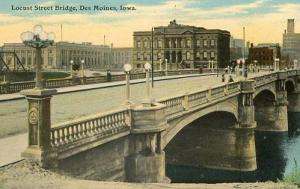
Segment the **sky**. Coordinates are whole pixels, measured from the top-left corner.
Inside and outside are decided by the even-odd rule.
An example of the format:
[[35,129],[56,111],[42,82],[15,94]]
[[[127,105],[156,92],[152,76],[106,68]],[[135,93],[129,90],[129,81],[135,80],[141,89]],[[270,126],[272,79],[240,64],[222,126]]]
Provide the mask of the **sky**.
[[[265,43],[269,42],[282,43],[282,35],[286,27],[287,18],[295,18],[296,32],[300,32],[300,0],[150,0],[62,0],[0,0],[0,44],[11,42],[21,42],[20,34],[25,31],[32,31],[33,26],[37,24],[41,24],[47,32],[54,32],[56,35],[56,41],[85,42],[91,42],[94,44],[104,44],[103,36],[106,35],[106,44],[113,43],[115,47],[131,47],[133,43],[133,31],[150,31],[152,27],[168,25],[171,20],[176,19],[179,24],[199,26],[209,29],[222,29],[230,31],[231,35],[236,38],[242,38],[242,28],[246,27],[246,40],[255,43]],[[93,10],[94,6],[104,7],[116,7],[116,10],[107,11]],[[68,6],[77,8],[77,11],[61,10],[59,11],[55,10],[55,6],[66,7]],[[53,10],[34,10],[34,6],[47,7],[53,7]],[[121,5],[124,7],[135,7],[136,10],[130,10],[122,11],[118,9]],[[14,10],[18,7],[27,8],[32,6],[33,10]],[[91,7],[92,10],[80,10],[80,6]],[[61,24],[63,33],[61,37]]]

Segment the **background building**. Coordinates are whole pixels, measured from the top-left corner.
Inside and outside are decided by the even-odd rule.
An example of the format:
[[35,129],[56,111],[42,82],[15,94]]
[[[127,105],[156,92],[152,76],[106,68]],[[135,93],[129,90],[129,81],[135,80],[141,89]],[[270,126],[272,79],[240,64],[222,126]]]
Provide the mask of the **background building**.
[[295,33],[294,28],[295,28],[294,23],[294,19],[288,19],[287,24],[287,31],[286,29],[283,35],[283,43],[282,52],[283,56],[288,57],[285,59],[289,59],[291,62],[296,59],[296,60],[300,61],[300,33]]
[[[163,60],[162,64],[164,69],[164,59],[168,60],[168,69],[196,68],[207,67],[209,60],[213,60],[221,67],[228,65],[230,56],[230,32],[224,30],[214,29],[206,29],[202,27],[199,27],[177,24],[175,20],[167,26],[161,26],[153,28],[153,53],[154,69],[159,70],[161,65],[160,60]],[[133,58],[133,69],[142,69],[145,62],[151,62],[152,40],[152,31],[138,31],[133,34],[134,41]]]
[[243,54],[243,52],[244,40],[242,39],[235,39],[232,35],[230,38],[230,61],[234,61],[238,59],[242,58]]
[[[84,60],[84,67],[92,69],[113,69],[122,68],[122,65],[127,62],[131,62],[132,52],[132,48],[113,48],[109,46],[105,45],[93,45],[92,43],[86,42],[79,44],[80,43],[61,42],[57,42],[52,46],[47,47],[49,48],[42,49],[42,65],[43,69],[57,69],[70,70],[70,61],[73,60],[75,64],[80,64],[81,60]],[[15,52],[20,60],[26,68],[30,69],[34,68],[35,62],[35,49],[26,46],[22,43],[4,43],[3,50],[7,52]],[[4,54],[4,60],[8,66],[12,67],[17,59],[11,55],[13,54]]]
[[257,64],[262,67],[273,67],[275,59],[277,58],[281,59],[281,55],[280,48],[279,44],[267,43],[263,43],[256,46],[255,47],[252,43],[249,49],[248,62],[249,63],[255,64],[255,61],[257,61]]
[[111,66],[111,70],[123,70],[123,65],[128,63],[131,64],[132,62],[132,60],[133,48],[129,47],[123,47],[113,48],[113,45],[112,48],[112,57]]

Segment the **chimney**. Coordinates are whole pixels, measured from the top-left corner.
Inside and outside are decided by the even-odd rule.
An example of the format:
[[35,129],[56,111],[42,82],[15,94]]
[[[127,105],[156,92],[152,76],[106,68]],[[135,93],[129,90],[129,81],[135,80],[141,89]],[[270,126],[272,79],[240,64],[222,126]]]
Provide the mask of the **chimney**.
[[288,19],[287,28],[287,33],[294,33],[294,19]]

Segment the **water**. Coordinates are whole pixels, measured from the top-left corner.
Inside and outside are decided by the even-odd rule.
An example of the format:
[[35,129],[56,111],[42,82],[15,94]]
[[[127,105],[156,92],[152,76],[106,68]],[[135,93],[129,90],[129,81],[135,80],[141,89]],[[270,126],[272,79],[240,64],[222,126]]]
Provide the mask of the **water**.
[[299,168],[300,162],[300,113],[289,113],[289,132],[280,133],[272,132],[255,132],[255,138],[258,170],[249,172],[231,171],[218,170],[198,167],[166,164],[166,173],[173,183],[183,182],[188,183],[198,183],[203,182],[207,183],[230,182],[244,182],[267,181],[274,181],[283,180],[283,178],[291,173],[296,161]]

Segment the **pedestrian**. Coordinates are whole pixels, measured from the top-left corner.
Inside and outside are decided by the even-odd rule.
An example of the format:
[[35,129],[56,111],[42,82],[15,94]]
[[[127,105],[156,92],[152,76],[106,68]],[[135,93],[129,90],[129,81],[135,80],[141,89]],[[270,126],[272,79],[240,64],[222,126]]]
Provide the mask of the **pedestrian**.
[[234,82],[232,75],[229,75],[229,81],[227,82]]
[[222,77],[222,82],[225,82],[225,74],[223,72]]

